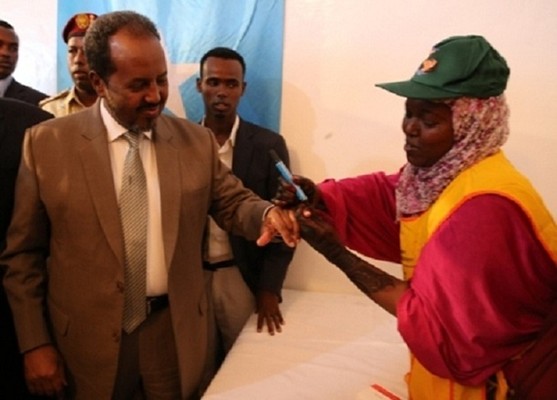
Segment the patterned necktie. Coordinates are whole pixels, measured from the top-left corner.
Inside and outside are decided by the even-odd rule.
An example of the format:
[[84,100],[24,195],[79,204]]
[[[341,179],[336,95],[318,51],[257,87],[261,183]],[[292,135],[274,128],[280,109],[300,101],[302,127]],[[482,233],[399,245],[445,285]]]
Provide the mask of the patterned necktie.
[[129,148],[125,159],[119,205],[124,238],[125,256],[125,282],[123,328],[126,333],[130,333],[146,319],[146,247],[148,203],[145,173],[143,167],[139,153],[139,134],[127,131],[124,135],[129,143]]

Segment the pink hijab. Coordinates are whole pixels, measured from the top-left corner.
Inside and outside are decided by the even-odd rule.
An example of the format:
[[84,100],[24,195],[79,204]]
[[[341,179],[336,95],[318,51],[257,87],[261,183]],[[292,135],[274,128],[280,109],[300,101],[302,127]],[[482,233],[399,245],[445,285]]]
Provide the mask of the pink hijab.
[[506,141],[509,134],[509,110],[504,95],[482,99],[465,97],[443,101],[451,107],[455,143],[452,148],[433,165],[427,168],[417,167],[408,163],[403,168],[396,192],[397,216],[403,216],[416,215],[428,209],[455,177],[462,171],[489,156],[497,152]]

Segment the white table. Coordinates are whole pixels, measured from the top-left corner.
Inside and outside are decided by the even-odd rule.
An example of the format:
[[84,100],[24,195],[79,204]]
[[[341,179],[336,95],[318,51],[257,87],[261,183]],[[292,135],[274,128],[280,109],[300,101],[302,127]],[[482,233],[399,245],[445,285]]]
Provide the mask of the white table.
[[268,400],[333,399],[388,399],[369,387],[376,383],[401,399],[407,396],[404,375],[409,367],[408,351],[396,329],[396,319],[381,309],[362,294],[324,293],[284,289],[283,294],[284,301],[281,307],[286,322],[281,333],[271,336],[266,333],[257,333],[255,314],[248,322],[202,400],[239,400],[262,399]]

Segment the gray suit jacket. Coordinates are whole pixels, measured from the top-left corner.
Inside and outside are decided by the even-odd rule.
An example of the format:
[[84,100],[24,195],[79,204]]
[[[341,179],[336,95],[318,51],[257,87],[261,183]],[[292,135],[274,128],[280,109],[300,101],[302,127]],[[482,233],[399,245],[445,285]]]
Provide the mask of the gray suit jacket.
[[[49,342],[56,343],[66,363],[79,399],[107,399],[111,396],[117,365],[123,306],[124,254],[121,227],[109,156],[106,129],[102,123],[98,101],[95,106],[69,116],[48,121],[32,128],[25,139],[22,165],[19,172],[14,214],[8,235],[7,248],[0,261],[9,265],[4,284],[14,313],[21,351],[25,351]],[[202,242],[207,213],[226,229],[254,240],[259,235],[263,211],[269,204],[253,194],[219,161],[216,141],[209,130],[185,120],[161,115],[153,134],[160,184],[164,252],[168,270],[168,293],[181,374],[183,397],[188,398],[196,392],[206,357],[207,299],[202,270]]]

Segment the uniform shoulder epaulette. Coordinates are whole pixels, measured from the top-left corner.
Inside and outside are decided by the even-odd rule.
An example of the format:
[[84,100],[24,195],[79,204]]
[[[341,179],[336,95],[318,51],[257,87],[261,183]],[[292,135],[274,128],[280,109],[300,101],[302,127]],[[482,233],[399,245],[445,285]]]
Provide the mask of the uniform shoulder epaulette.
[[46,104],[55,100],[57,100],[64,97],[68,95],[70,91],[70,89],[66,89],[53,96],[45,98],[39,102],[39,107],[41,107]]

